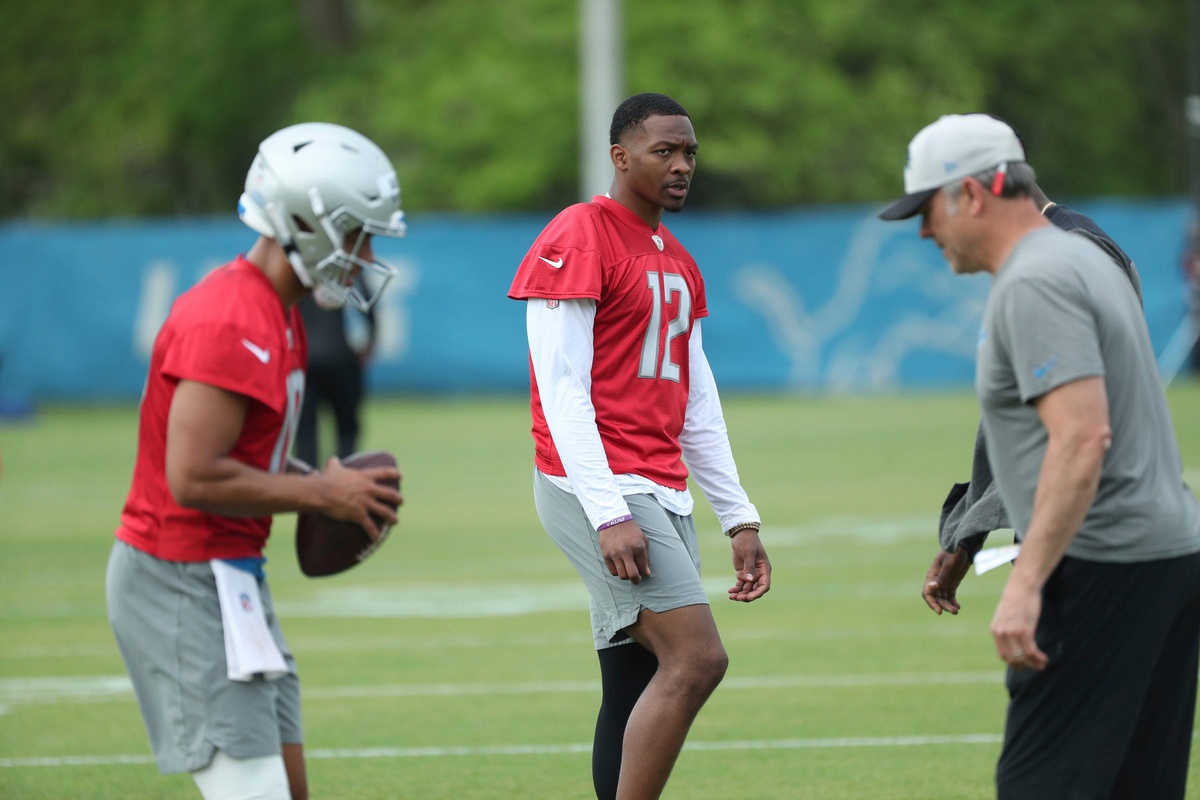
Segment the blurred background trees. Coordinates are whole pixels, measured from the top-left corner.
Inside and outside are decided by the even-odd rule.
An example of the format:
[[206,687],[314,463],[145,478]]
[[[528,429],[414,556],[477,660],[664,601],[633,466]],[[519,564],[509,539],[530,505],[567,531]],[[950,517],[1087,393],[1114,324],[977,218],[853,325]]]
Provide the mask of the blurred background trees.
[[[359,129],[379,142],[397,163],[407,211],[509,211],[554,209],[578,199],[578,3],[559,0],[171,0],[67,0],[59,4],[9,4],[0,30],[0,217],[54,219],[231,213],[258,141],[283,125],[306,120],[336,121]],[[703,171],[688,207],[749,208],[886,200],[898,193],[906,143],[918,129],[943,113],[986,111],[1010,120],[1025,139],[1031,159],[1052,197],[1182,195],[1188,191],[1188,144],[1183,114],[1188,58],[1188,9],[1184,1],[1005,0],[1001,3],[865,0],[692,0],[686,3],[624,3],[626,92],[661,91],[675,96],[694,117]]]

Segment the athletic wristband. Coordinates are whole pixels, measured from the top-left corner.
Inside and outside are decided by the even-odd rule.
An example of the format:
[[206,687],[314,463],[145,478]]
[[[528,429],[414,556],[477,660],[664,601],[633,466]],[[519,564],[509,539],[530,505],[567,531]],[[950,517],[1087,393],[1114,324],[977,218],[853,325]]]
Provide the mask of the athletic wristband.
[[633,520],[632,514],[628,514],[611,520],[598,526],[597,531],[601,531],[619,524]]
[[745,522],[735,525],[725,532],[726,536],[731,538],[743,530],[753,530],[757,532],[761,529],[761,522]]

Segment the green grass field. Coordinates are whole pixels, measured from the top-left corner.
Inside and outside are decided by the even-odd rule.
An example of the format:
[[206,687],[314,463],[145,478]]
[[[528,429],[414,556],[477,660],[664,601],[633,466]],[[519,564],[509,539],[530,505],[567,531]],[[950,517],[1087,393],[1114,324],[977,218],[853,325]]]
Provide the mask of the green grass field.
[[[748,607],[723,599],[731,579],[728,546],[698,492],[697,517],[714,611],[731,658],[730,671],[694,727],[664,796],[690,800],[765,798],[938,800],[990,798],[1005,701],[1001,670],[986,629],[1008,568],[966,580],[959,617],[935,617],[919,599],[920,582],[936,547],[936,515],[949,484],[966,478],[978,414],[971,394],[870,398],[726,398],[726,415],[744,483],[765,518],[763,540],[774,563],[773,591]],[[526,400],[514,399],[377,399],[369,405],[363,446],[394,449],[405,473],[401,526],[373,560],[339,577],[306,580],[294,565],[292,516],[279,516],[267,553],[273,593],[304,682],[310,784],[313,798],[572,799],[591,798],[589,752],[599,688],[583,589],[538,524],[531,501],[531,447]],[[103,608],[103,572],[135,452],[135,409],[43,408],[33,424],[0,429],[0,798],[197,798],[189,776],[159,776]],[[1200,485],[1200,385],[1187,382],[1169,391],[1188,480]],[[1193,758],[1193,793],[1200,798],[1200,778]]]

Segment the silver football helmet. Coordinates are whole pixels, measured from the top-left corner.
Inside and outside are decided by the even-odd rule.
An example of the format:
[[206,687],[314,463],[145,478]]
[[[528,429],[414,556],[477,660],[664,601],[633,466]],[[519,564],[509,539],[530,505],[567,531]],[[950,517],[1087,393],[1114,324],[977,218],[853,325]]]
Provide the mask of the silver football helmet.
[[392,164],[380,148],[361,134],[342,126],[328,123],[301,123],[280,130],[263,141],[246,177],[245,190],[238,203],[238,215],[251,229],[280,243],[302,284],[314,290],[314,299],[326,309],[348,304],[365,312],[374,304],[397,270],[382,260],[360,258],[360,250],[369,235],[403,237],[407,229],[400,206],[400,186]]

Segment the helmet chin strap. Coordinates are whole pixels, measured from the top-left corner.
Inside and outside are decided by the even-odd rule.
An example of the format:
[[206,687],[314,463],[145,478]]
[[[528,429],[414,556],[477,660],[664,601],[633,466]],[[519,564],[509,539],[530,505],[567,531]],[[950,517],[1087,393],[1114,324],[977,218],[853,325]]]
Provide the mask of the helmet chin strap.
[[275,231],[275,239],[284,251],[297,277],[306,288],[314,288],[315,282],[309,273],[300,253],[288,231],[285,221],[278,207],[273,203],[267,203],[264,209]]

